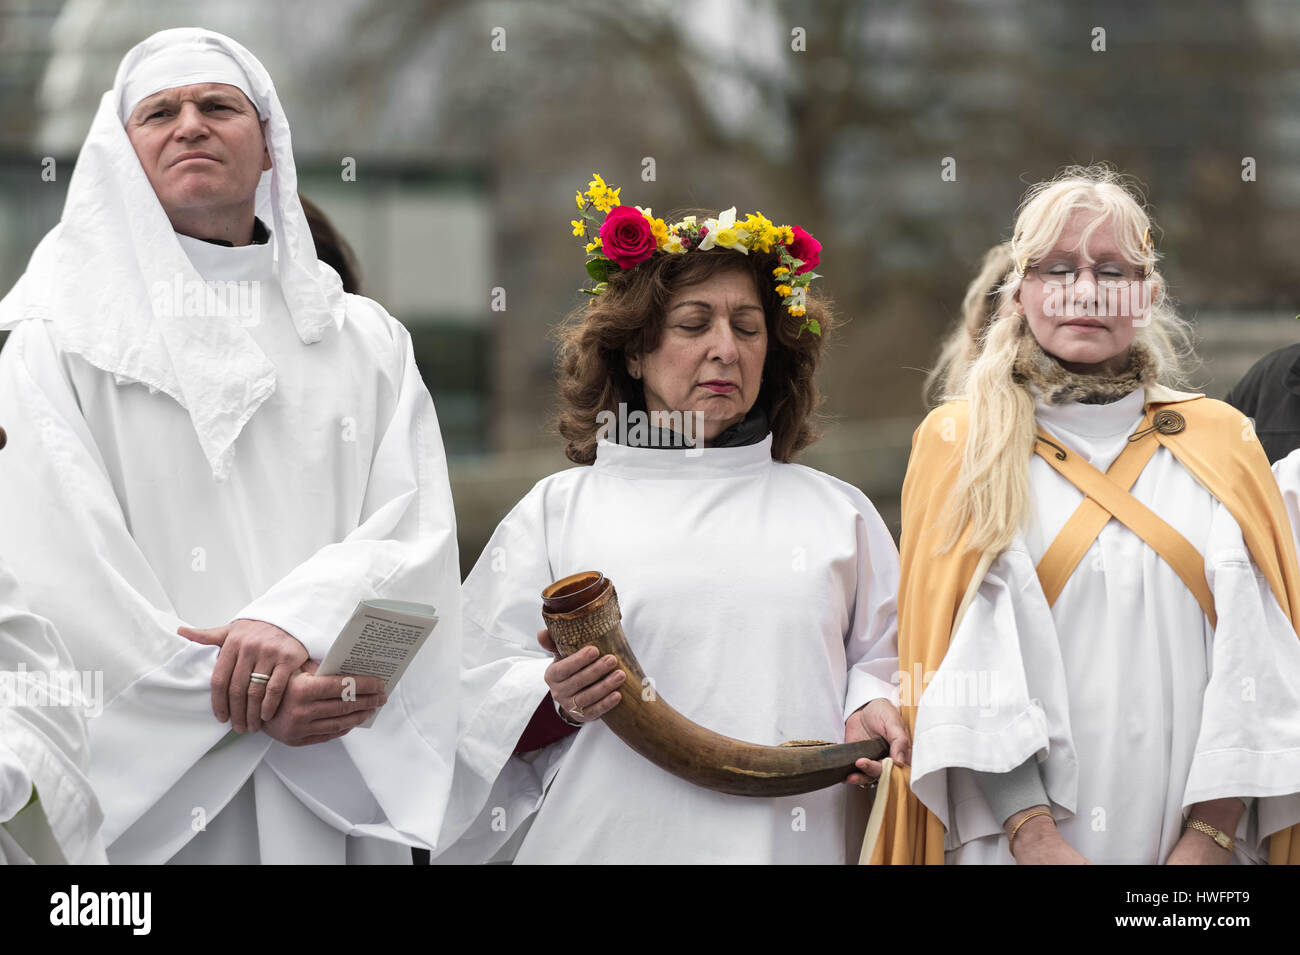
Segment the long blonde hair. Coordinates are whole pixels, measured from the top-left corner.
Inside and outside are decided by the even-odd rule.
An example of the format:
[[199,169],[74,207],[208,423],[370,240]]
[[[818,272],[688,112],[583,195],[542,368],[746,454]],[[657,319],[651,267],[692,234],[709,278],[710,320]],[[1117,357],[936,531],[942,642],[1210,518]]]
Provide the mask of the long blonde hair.
[[969,430],[951,507],[952,529],[947,546],[952,546],[969,524],[971,549],[1000,551],[1009,545],[1029,513],[1029,464],[1036,432],[1033,397],[1027,386],[1013,381],[1012,370],[1023,334],[1029,334],[1015,300],[1027,263],[1038,261],[1052,249],[1074,211],[1082,209],[1099,213],[1081,234],[1081,248],[1104,220],[1112,223],[1119,250],[1128,262],[1143,265],[1156,288],[1150,303],[1147,324],[1137,327],[1134,340],[1147,348],[1157,382],[1172,387],[1185,386],[1187,362],[1192,356],[1190,326],[1178,316],[1157,267],[1158,255],[1150,239],[1154,225],[1135,187],[1109,165],[1069,166],[1052,179],[1030,187],[1020,205],[1010,245],[1014,267],[999,290],[999,303],[980,338],[968,341],[970,358],[964,367],[954,365],[946,374],[947,398],[966,397],[970,406]]
[[1007,241],[994,246],[985,253],[979,271],[968,287],[963,300],[960,318],[943,343],[937,363],[927,374],[923,387],[923,396],[928,406],[943,402],[943,396],[955,393],[963,382],[968,369],[977,356],[988,325],[1002,306],[1001,290],[1014,266],[1011,243]]

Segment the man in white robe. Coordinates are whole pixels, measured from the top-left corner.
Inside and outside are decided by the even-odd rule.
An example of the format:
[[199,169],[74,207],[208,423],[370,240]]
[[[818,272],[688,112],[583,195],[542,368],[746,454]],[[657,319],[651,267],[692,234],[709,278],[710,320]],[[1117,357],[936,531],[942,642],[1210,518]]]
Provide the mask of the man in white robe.
[[[28,612],[14,576],[0,563],[0,864],[51,863],[93,864],[107,862],[99,832],[103,816],[86,775],[89,762],[84,712],[94,713],[96,691],[93,675],[83,684],[82,675],[74,671],[68,653],[49,622]],[[16,463],[0,457],[0,465]]]
[[600,442],[594,465],[570,468],[540,481],[500,524],[462,588],[466,654],[456,795],[447,820],[449,847],[437,862],[500,861],[563,863],[844,863],[851,801],[866,802],[858,788],[843,785],[778,799],[717,793],[671,775],[632,750],[601,721],[587,723],[573,735],[530,752],[515,751],[538,706],[552,706],[543,672],[555,659],[537,645],[542,588],[570,573],[598,569],[615,582],[628,641],[661,697],[701,726],[734,738],[773,746],[791,738],[843,741],[847,717],[874,699],[897,700],[896,598],[898,570],[896,545],[872,504],[858,489],[805,466],[773,461],[771,433],[757,443],[684,452]]
[[[104,713],[90,722],[91,778],[105,810],[104,839],[113,862],[410,862],[409,846],[436,847],[454,759],[459,628],[457,547],[446,463],[434,408],[415,364],[408,332],[375,302],[343,293],[336,273],[318,263],[297,192],[288,124],[268,73],[242,45],[209,30],[164,30],[129,51],[100,106],[72,178],[62,221],[39,245],[23,278],[0,305],[0,324],[15,328],[0,358],[0,398],[17,467],[0,468],[0,554],[19,570],[34,609],[53,620],[79,668],[104,672]],[[357,679],[354,700],[343,680],[310,675],[361,599],[373,596],[434,604],[441,621],[370,728],[352,729],[379,703],[372,678]]]
[[[1270,835],[1300,822],[1300,641],[1243,541],[1242,530],[1230,512],[1166,448],[1159,448],[1130,492],[1186,537],[1201,554],[1218,617],[1216,629],[1174,569],[1127,526],[1110,519],[1071,575],[1053,606],[1047,605],[1035,568],[1084,495],[1037,455],[1030,462],[1031,520],[992,564],[954,633],[944,660],[919,699],[913,751],[912,791],[945,825],[948,863],[1014,863],[1003,828],[1007,813],[1048,805],[1065,842],[1091,863],[1165,863],[1182,837],[1189,806],[1238,797],[1247,805],[1232,833],[1235,863],[1267,862]],[[1108,404],[1036,403],[1037,424],[1104,473],[1141,422],[1145,401],[1190,398],[1152,384]],[[1018,777],[1008,794],[1006,777]]]

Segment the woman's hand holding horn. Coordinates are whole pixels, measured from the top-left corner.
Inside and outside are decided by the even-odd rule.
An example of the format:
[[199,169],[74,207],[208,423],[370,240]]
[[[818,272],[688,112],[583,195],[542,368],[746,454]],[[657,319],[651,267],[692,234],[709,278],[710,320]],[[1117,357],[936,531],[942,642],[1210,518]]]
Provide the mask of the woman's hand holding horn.
[[[911,742],[906,724],[897,708],[888,699],[878,698],[861,707],[850,716],[845,725],[845,742],[854,742],[875,738],[884,738],[890,743],[890,755],[894,762],[900,765],[906,765],[910,762]],[[843,782],[863,786],[878,779],[882,771],[882,762],[863,758],[856,761],[858,771],[849,774]]]
[[[617,666],[617,660],[611,653],[599,658],[599,651],[593,646],[587,646],[567,657],[559,658],[546,669],[544,676],[553,698],[571,723],[584,723],[598,720],[620,702],[621,696],[617,689],[627,677]],[[546,629],[541,629],[537,637],[539,644],[549,652],[556,653],[557,649]]]

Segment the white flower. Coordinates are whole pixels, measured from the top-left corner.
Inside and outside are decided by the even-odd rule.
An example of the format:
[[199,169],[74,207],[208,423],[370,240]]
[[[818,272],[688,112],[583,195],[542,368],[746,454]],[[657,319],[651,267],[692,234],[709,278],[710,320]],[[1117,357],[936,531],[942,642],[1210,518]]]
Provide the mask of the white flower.
[[734,227],[737,208],[733,206],[720,214],[717,219],[710,218],[705,220],[704,225],[708,230],[698,247],[701,252],[714,248],[717,233],[725,229],[729,229]]

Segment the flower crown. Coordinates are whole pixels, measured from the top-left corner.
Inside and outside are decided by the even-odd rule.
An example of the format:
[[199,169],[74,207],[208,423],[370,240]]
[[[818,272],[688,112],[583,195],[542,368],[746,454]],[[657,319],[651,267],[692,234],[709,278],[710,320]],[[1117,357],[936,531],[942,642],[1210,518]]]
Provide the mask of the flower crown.
[[[582,289],[585,294],[600,295],[605,291],[610,269],[631,270],[657,253],[672,254],[727,248],[743,254],[778,252],[780,263],[773,271],[777,293],[791,316],[805,318],[807,286],[821,275],[811,270],[819,264],[821,244],[799,226],[777,226],[757,211],[738,223],[734,206],[715,217],[699,221],[692,215],[670,225],[653,216],[651,209],[619,205],[620,188],[611,187],[595,172],[586,192],[579,191],[574,198],[581,217],[570,221],[573,236],[587,239],[589,227],[599,233],[586,243],[586,272],[597,284],[591,289]],[[820,337],[819,321],[806,318],[797,335],[805,329]]]

